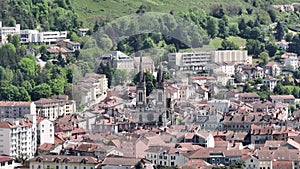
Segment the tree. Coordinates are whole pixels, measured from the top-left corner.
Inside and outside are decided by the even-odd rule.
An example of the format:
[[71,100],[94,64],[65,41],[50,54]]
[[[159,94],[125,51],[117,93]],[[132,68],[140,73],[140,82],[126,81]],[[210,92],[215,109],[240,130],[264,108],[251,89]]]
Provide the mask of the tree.
[[227,40],[223,40],[221,43],[222,49],[225,50],[235,50],[239,49],[238,44],[237,46],[234,42]]
[[36,74],[36,65],[35,61],[29,58],[23,58],[19,61],[18,65],[19,69],[23,72],[24,75],[29,77],[29,78]]
[[31,95],[32,100],[35,101],[41,98],[48,98],[52,95],[51,88],[48,84],[44,83],[39,85],[38,85],[33,88]]
[[246,45],[246,49],[248,50],[248,54],[250,55],[254,55],[255,57],[259,55],[263,50],[263,47],[260,41],[252,39],[248,39],[250,40],[247,40]]
[[283,39],[284,35],[284,29],[281,23],[282,22],[277,22],[277,26],[275,28],[275,37],[277,41],[281,41]]
[[269,42],[269,43],[266,44],[266,50],[268,51],[269,55],[269,56],[273,57],[276,53],[278,49],[278,46],[274,43]]
[[268,62],[269,62],[270,58],[269,54],[267,52],[263,52],[259,54],[259,58],[262,59],[264,64]]
[[16,49],[20,47],[21,46],[20,41],[20,37],[17,35],[9,35],[8,40],[8,42],[14,45]]
[[287,33],[285,37],[285,39],[287,42],[291,42],[293,38],[293,33]]
[[134,165],[135,169],[143,169],[144,168],[141,162],[139,161],[135,166]]
[[227,26],[226,25],[225,21],[223,20],[219,20],[218,27],[219,28],[218,31],[219,34],[218,35],[219,37],[224,39],[228,37],[229,35],[229,30]]
[[232,23],[230,24],[229,25],[229,35],[234,36],[238,35],[239,33],[239,29],[237,24],[236,23]]
[[212,38],[215,38],[217,36],[218,32],[218,27],[217,22],[214,18],[210,17],[209,17],[207,21],[207,27],[206,27],[208,35]]

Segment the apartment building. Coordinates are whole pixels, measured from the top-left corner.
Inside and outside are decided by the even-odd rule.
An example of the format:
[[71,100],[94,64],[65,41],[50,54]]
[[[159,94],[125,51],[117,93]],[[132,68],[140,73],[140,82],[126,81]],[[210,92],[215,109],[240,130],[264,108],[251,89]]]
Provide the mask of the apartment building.
[[21,121],[16,120],[12,123],[8,121],[4,121],[0,122],[0,153],[2,154],[6,154],[16,158],[20,156],[22,154],[27,156],[31,159],[33,157],[36,151],[37,144],[36,143],[36,121],[21,120]]
[[36,157],[29,160],[30,165],[30,169],[93,169],[100,168],[100,165],[97,159],[93,157],[87,156],[74,156],[56,155],[40,155]]
[[28,43],[40,43],[55,44],[57,41],[62,40],[67,38],[67,31],[54,31],[40,32],[36,30],[21,30],[19,34],[20,36],[21,43],[27,44]]
[[33,102],[29,102],[11,101],[0,101],[0,118],[21,118],[25,116],[23,115],[30,114],[32,115],[36,113],[36,106]]
[[243,63],[247,63],[251,64],[252,62],[252,57],[247,55],[247,51],[239,50],[219,50],[215,51],[196,52],[182,53],[170,53],[168,56],[169,66],[177,70],[202,70],[204,66],[205,66],[210,63],[219,63],[223,64],[225,62],[231,62],[234,64]]
[[108,85],[108,81],[106,77],[106,75],[102,74],[91,73],[87,73],[82,79],[78,81],[76,85],[74,85],[73,93],[74,97],[78,103],[78,104],[83,105],[93,105],[99,103],[105,99],[107,95]]
[[212,62],[220,63],[227,62],[241,63],[245,63],[252,64],[252,57],[250,56],[248,56],[248,51],[244,50],[216,50],[218,51],[213,51],[211,54],[212,57],[211,58]]
[[17,24],[13,27],[3,27],[2,22],[1,20],[0,22],[0,34],[1,44],[3,44],[7,42],[8,35],[19,35],[20,33],[20,24]]
[[168,55],[169,65],[171,67],[177,70],[202,70],[204,66],[211,62],[211,52],[191,52],[187,53],[171,53]]
[[38,116],[41,117],[45,117],[52,121],[53,121],[59,117],[66,115],[73,114],[76,110],[76,104],[74,100],[60,99],[55,99],[53,98],[49,99],[41,98],[41,99],[34,102],[36,106],[36,111]]
[[45,143],[47,143],[54,144],[54,127],[53,122],[45,118],[39,118],[37,121],[37,145],[41,145]]
[[298,55],[294,53],[290,53],[287,55],[289,56],[284,59],[284,63],[285,67],[290,69],[293,70],[297,70],[299,67],[299,61],[297,56]]

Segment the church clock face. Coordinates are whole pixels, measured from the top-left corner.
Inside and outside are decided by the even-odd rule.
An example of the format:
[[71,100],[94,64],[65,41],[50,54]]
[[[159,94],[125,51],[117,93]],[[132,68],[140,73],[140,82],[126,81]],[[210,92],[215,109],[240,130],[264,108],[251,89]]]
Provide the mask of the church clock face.
[[148,122],[149,121],[153,121],[154,119],[154,115],[152,114],[148,114],[147,117]]

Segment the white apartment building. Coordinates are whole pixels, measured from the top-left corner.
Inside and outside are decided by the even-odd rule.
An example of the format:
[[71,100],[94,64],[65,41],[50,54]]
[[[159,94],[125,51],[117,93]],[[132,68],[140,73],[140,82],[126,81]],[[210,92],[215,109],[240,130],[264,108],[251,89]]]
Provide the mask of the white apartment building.
[[37,144],[40,145],[44,144],[45,143],[49,143],[54,144],[54,127],[53,122],[45,118],[39,118],[37,121]]
[[49,119],[51,121],[53,121],[59,117],[66,115],[73,114],[76,110],[76,104],[74,100],[70,100],[54,99],[48,99],[42,98],[39,100],[34,102],[36,106],[37,114],[40,117],[45,117]]
[[7,42],[8,35],[19,35],[20,33],[20,24],[16,24],[15,27],[3,27],[2,22],[1,20],[0,22],[0,33],[1,43],[3,44]]
[[105,99],[107,95],[108,85],[108,81],[106,77],[106,75],[102,74],[91,73],[87,73],[74,87],[74,91],[73,95],[77,102],[81,105],[93,105],[99,103]]
[[29,114],[33,115],[36,114],[36,106],[33,102],[29,102],[11,101],[0,101],[0,118],[21,118],[25,116],[23,115]]
[[284,63],[285,67],[289,68],[293,70],[297,70],[299,67],[299,61],[297,55],[298,54],[293,54],[295,55],[290,55],[286,58],[284,59]]
[[222,72],[226,74],[227,76],[231,76],[235,75],[235,67],[233,62],[225,62],[221,63],[214,63],[206,65],[205,68],[207,70],[211,70],[211,73]]
[[181,166],[188,161],[188,158],[181,153],[176,149],[172,147],[158,146],[150,146],[146,151],[145,149],[145,154],[146,154],[145,158],[151,161],[154,165],[167,166],[177,166],[177,167]]
[[211,61],[217,63],[229,62],[233,62],[237,64],[238,63],[245,63],[252,64],[252,56],[248,56],[248,51],[244,50],[218,50],[216,51],[212,51],[211,56]]
[[187,53],[170,53],[168,56],[169,66],[177,70],[202,70],[203,66],[204,66],[211,62],[211,52],[191,52]]
[[223,112],[229,112],[230,102],[230,100],[211,100],[207,102],[207,104],[213,107],[218,111]]
[[36,30],[21,30],[20,33],[20,37],[21,43],[44,43],[51,44],[55,43],[60,40],[66,39],[67,37],[67,31],[54,31],[40,32]]
[[16,121],[13,123],[11,123],[7,121],[0,122],[0,153],[9,155],[13,157],[18,157],[22,154],[26,155],[30,158],[34,157],[36,150],[37,145],[36,144],[36,121],[33,120],[33,122],[25,120],[21,120],[23,121]]
[[267,87],[269,90],[270,91],[272,92],[277,84],[277,80],[278,81],[276,78],[268,77],[264,79],[263,80],[263,85]]

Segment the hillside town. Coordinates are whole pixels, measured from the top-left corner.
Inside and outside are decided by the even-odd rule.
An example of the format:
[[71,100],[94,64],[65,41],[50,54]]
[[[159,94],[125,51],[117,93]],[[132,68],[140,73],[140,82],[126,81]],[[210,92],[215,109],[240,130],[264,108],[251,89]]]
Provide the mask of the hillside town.
[[[277,38],[281,25],[279,21],[268,25],[274,29],[268,32],[276,43],[260,42],[265,44],[257,47],[254,40],[265,41],[267,35],[253,30],[249,31],[250,36],[258,34],[257,39],[250,37],[245,44],[231,44],[224,38],[220,43],[222,47],[211,49],[186,47],[184,51],[179,48],[185,45],[174,43],[162,57],[150,52],[139,51],[122,41],[114,46],[107,47],[108,51],[103,50],[109,43],[105,36],[98,37],[107,30],[99,33],[99,24],[94,24],[94,30],[87,27],[78,27],[73,30],[59,30],[22,28],[20,24],[6,26],[0,21],[0,164],[0,169],[184,169],[300,169],[300,58],[299,54],[300,36],[294,32],[283,33],[282,38]],[[298,12],[299,3],[272,6],[276,12]],[[241,34],[246,32],[247,28],[258,28],[242,20],[237,26]],[[157,44],[170,45],[163,35]],[[140,8],[137,14],[145,13],[146,7]],[[130,43],[137,43],[140,37],[134,37]],[[88,50],[97,45],[103,48],[94,50]],[[144,37],[147,46],[147,40],[154,41],[148,37]],[[79,70],[73,69],[77,63]],[[288,40],[288,33],[293,36]],[[120,51],[120,48],[131,52]]]

